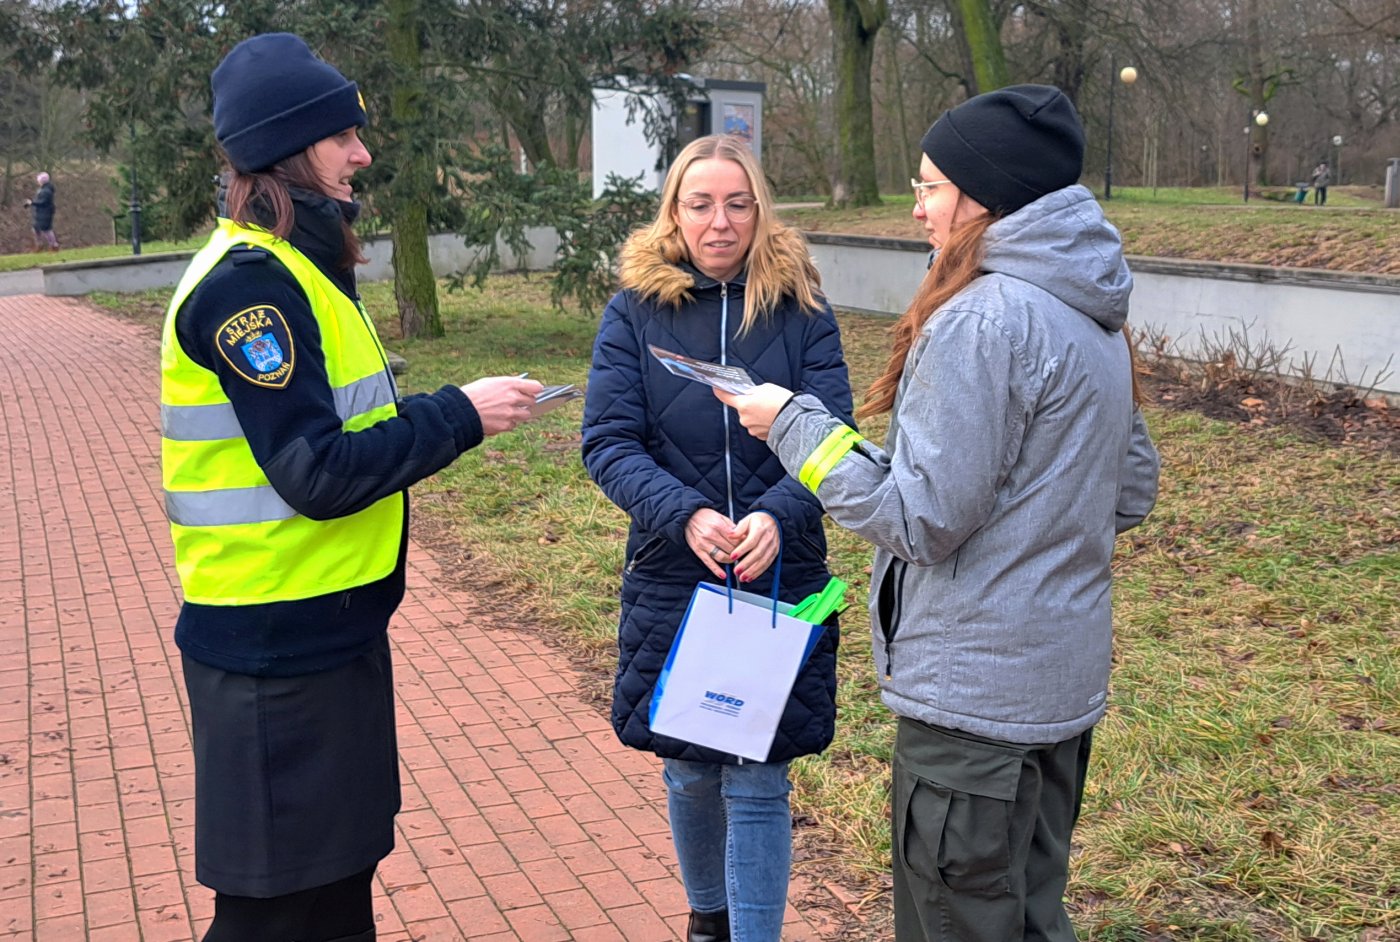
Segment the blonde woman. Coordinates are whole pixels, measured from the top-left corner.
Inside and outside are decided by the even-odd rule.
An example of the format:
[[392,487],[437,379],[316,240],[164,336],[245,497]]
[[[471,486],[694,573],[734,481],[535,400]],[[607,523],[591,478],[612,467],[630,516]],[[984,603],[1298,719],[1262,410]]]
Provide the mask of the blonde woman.
[[943,114],[924,136],[914,212],[938,256],[896,329],[893,353],[861,409],[892,414],[884,449],[864,440],[819,401],[768,385],[745,396],[720,395],[791,470],[802,474],[834,520],[875,544],[869,611],[883,701],[899,717],[893,763],[893,859],[896,938],[902,942],[1000,942],[1019,938],[1066,942],[1076,938],[1063,905],[1071,838],[1084,786],[1093,728],[1106,711],[1112,639],[1110,588],[1115,533],[1139,524],[1155,503],[1159,460],[1134,401],[1131,353],[1123,334],[1132,284],[1118,235],[1079,178],[1085,141],[1078,115],[1064,94],[1051,86],[1021,85],[977,96]]
[[769,189],[745,142],[714,135],[697,140],[683,149],[668,174],[655,221],[633,234],[623,251],[620,290],[607,307],[597,336],[585,407],[582,455],[591,477],[631,519],[621,591],[621,614],[612,722],[622,743],[662,757],[672,832],[692,914],[688,928],[689,942],[777,942],[785,909],[791,849],[787,767],[791,758],[823,750],[833,737],[837,629],[831,624],[797,679],[767,761],[756,763],[653,733],[647,720],[654,687],[697,581],[724,582],[727,566],[750,592],[771,593],[776,559],[781,551],[780,598],[793,602],[821,589],[829,578],[820,506],[702,385],[670,374],[648,352],[648,343],[704,360],[742,367],[756,380],[802,390],[850,422],[851,394],[837,327],[801,235],[776,221]]

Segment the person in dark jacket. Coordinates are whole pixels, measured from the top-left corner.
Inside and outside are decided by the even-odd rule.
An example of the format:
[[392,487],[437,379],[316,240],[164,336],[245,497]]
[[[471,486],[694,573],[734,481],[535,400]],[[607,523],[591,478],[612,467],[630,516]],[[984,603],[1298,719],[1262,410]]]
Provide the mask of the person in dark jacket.
[[1311,182],[1314,189],[1314,205],[1325,205],[1327,201],[1327,192],[1330,185],[1332,173],[1326,160],[1322,160],[1313,171],[1311,175]]
[[893,852],[895,935],[900,942],[1071,941],[1076,938],[1063,904],[1072,834],[1083,792],[1093,727],[1106,712],[1112,643],[1111,570],[1115,534],[1141,523],[1156,501],[1159,460],[1135,401],[1131,350],[1124,333],[1132,282],[1119,237],[1088,190],[1078,184],[1085,141],[1077,112],[1056,87],[1023,84],[977,96],[943,114],[926,133],[914,212],[939,255],[896,329],[894,351],[860,411],[893,415],[884,449],[862,439],[817,399],[768,384],[744,396],[719,395],[791,470],[818,468],[804,477],[833,519],[876,545],[869,602],[875,657],[885,704],[899,717],[893,761]]
[[367,120],[358,88],[290,33],[256,35],[234,47],[212,74],[214,127],[228,165],[219,222],[207,245],[194,257],[170,304],[162,338],[162,479],[184,601],[175,629],[189,697],[195,757],[196,878],[218,894],[206,942],[367,942],[375,937],[370,885],[378,862],[391,851],[400,799],[388,625],[405,592],[408,487],[490,437],[527,419],[539,383],[501,376],[401,398],[356,286],[353,175],[372,160],[358,133]]
[[53,229],[53,223],[55,211],[54,186],[47,172],[41,172],[36,175],[37,190],[33,198],[25,201],[25,206],[31,209],[34,248],[36,252],[46,249],[57,252],[59,245]]
[[805,391],[850,422],[851,394],[838,329],[802,237],[776,220],[771,195],[748,146],[734,138],[711,135],[684,147],[669,171],[656,220],[632,235],[621,254],[621,290],[606,307],[596,341],[585,403],[582,456],[590,476],[631,519],[623,578],[612,723],[622,743],[662,757],[672,832],[692,914],[688,929],[691,942],[776,942],[784,919],[791,850],[788,766],[790,759],[824,750],[834,734],[837,628],[830,624],[797,679],[766,762],[756,763],[651,732],[648,721],[652,691],[698,581],[725,582],[727,566],[747,590],[770,594],[775,562],[781,552],[780,598],[792,603],[822,589],[829,580],[821,507],[701,384],[670,374],[648,351],[648,343],[706,361],[742,367],[756,380],[777,382]]

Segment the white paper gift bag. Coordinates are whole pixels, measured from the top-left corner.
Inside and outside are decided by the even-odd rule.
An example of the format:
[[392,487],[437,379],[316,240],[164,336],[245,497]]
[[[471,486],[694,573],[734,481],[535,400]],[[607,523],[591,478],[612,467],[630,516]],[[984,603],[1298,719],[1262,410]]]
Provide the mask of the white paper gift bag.
[[650,709],[650,726],[654,732],[755,761],[765,761],[797,675],[824,628],[785,614],[794,607],[776,600],[708,583],[698,584],[655,688]]

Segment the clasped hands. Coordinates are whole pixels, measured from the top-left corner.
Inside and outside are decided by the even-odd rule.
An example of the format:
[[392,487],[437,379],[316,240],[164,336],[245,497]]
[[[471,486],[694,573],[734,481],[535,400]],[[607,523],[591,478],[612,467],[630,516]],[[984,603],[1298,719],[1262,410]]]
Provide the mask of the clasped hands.
[[685,527],[685,538],[693,553],[719,579],[725,579],[724,564],[733,563],[736,578],[742,583],[752,581],[766,571],[776,558],[780,548],[779,528],[773,517],[765,512],[753,512],[734,524],[727,516],[709,508],[702,508],[692,515]]

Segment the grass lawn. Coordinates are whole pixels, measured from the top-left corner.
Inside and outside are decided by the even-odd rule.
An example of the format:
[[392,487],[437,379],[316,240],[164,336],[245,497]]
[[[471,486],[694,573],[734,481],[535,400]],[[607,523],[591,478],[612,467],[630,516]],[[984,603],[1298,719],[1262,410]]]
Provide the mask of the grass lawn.
[[[49,252],[0,255],[0,272],[16,271],[66,262],[125,257],[131,256],[130,244],[112,245],[105,244],[73,248],[63,247],[57,252]],[[176,242],[158,241],[142,243],[142,255],[150,255],[166,252],[194,250],[200,247],[207,237]]]
[[[1099,727],[1069,892],[1080,937],[1099,940],[1388,940],[1400,938],[1400,537],[1400,458],[1393,452],[1321,444],[1278,430],[1250,429],[1150,406],[1147,413],[1164,459],[1162,499],[1146,525],[1121,538],[1116,565],[1116,665],[1110,712]],[[587,478],[578,459],[578,407],[566,407],[521,430],[494,438],[415,490],[416,533],[437,550],[470,561],[468,583],[504,588],[520,620],[571,651],[587,667],[589,695],[607,691],[626,521]],[[802,847],[798,866],[840,871],[865,899],[873,937],[886,937],[887,775],[893,725],[876,692],[865,608],[870,551],[862,542],[831,526],[833,571],[853,585],[842,643],[837,740],[825,755],[796,762],[794,801]],[[595,322],[549,309],[547,277],[492,277],[485,293],[442,294],[448,335],[437,341],[399,341],[390,284],[367,285],[366,299],[389,346],[410,360],[405,392],[525,370],[546,382],[584,382]],[[888,319],[843,315],[843,335],[857,391],[863,390],[883,359]],[[93,299],[147,317],[162,301],[155,294]],[[882,422],[863,430],[879,440]]]
[[[1240,188],[1160,188],[1155,195],[1150,188],[1116,187],[1114,200],[1102,204],[1111,222],[1120,229],[1129,254],[1400,275],[1400,212],[1385,210],[1360,187],[1354,192],[1330,188],[1327,208],[1253,198],[1244,205]],[[884,206],[841,210],[818,208],[785,210],[782,217],[802,229],[922,239],[922,229],[912,217],[913,193],[886,195]]]

